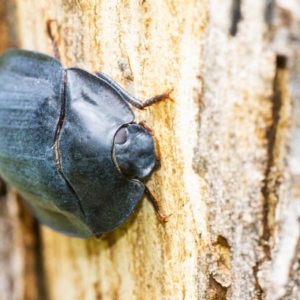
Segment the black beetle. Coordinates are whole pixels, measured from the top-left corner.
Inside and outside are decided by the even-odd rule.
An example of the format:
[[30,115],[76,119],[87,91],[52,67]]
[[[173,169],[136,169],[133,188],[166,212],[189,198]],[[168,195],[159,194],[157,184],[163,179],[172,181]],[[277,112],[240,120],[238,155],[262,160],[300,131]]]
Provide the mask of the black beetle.
[[143,193],[152,201],[161,220],[166,218],[160,211],[157,203],[146,186],[138,179],[146,176],[153,170],[156,160],[155,142],[147,127],[134,122],[134,114],[128,103],[140,109],[168,97],[169,93],[162,94],[143,103],[133,97],[105,74],[99,72],[95,75],[78,68],[64,69],[60,62],[54,58],[38,52],[14,49],[4,53],[0,58],[0,175],[9,185],[13,186],[26,201],[30,209],[41,222],[56,230],[72,236],[85,237],[110,231],[125,221],[134,210]]

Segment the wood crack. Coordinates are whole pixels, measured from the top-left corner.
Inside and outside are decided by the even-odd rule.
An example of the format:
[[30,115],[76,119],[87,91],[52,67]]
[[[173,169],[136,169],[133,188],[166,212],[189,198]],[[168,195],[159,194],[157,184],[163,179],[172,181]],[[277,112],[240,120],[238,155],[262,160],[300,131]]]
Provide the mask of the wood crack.
[[284,109],[286,98],[286,91],[287,87],[286,74],[287,58],[284,56],[278,55],[276,59],[276,72],[273,84],[273,94],[272,101],[273,105],[272,110],[272,125],[267,129],[266,137],[268,142],[267,149],[267,161],[264,179],[264,183],[261,191],[263,196],[262,215],[262,232],[259,243],[265,256],[254,266],[253,271],[256,284],[257,295],[261,298],[263,297],[263,291],[259,283],[257,274],[260,269],[260,267],[264,262],[272,259],[272,255],[271,251],[273,246],[272,244],[275,224],[275,213],[278,200],[278,194],[280,183],[282,161],[278,149],[284,147],[284,142],[280,137],[283,130],[282,112]]

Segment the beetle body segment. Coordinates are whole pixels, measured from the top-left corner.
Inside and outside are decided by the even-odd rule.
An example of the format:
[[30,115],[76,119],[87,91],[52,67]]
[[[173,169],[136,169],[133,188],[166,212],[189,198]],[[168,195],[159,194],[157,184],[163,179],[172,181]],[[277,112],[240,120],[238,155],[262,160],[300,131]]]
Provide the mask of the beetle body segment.
[[15,188],[26,201],[29,207],[41,222],[58,231],[74,236],[85,237],[110,231],[125,221],[132,212],[144,192],[144,183],[123,175],[117,167],[113,157],[115,136],[120,128],[134,120],[134,113],[124,99],[123,90],[118,90],[106,81],[92,74],[77,68],[64,69],[56,59],[40,53],[22,50],[8,50],[0,58],[0,175],[7,183]]
[[133,121],[134,115],[128,104],[122,99],[121,95],[97,77],[81,69],[72,68],[67,70],[66,111],[66,115],[59,140],[59,151],[61,155],[61,161],[62,171],[80,199],[83,210],[92,230],[96,233],[107,232],[124,222],[132,212],[144,191],[144,186],[139,180],[130,180],[118,171],[112,157],[114,137],[118,129],[122,126]]

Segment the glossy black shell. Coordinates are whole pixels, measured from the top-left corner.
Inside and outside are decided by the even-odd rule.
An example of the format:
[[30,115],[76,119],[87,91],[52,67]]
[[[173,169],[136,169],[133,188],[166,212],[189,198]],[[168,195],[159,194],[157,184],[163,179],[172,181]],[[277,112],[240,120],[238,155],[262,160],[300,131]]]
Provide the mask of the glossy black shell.
[[14,187],[26,201],[29,207],[39,220],[55,230],[74,236],[85,237],[109,231],[123,223],[133,211],[144,191],[144,184],[138,180],[129,178],[120,173],[113,159],[114,136],[120,127],[133,121],[135,116],[131,108],[124,99],[122,91],[113,87],[106,81],[81,69],[75,68],[64,69],[60,62],[53,58],[40,53],[22,50],[9,50],[0,57],[0,177],[10,185]]

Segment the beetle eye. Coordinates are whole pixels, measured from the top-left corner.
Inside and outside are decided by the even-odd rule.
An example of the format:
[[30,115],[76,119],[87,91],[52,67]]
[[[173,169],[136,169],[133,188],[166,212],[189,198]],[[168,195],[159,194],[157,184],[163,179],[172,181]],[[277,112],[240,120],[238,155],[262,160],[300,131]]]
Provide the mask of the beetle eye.
[[126,142],[127,138],[127,133],[125,127],[121,127],[117,132],[115,136],[115,144],[124,144]]

